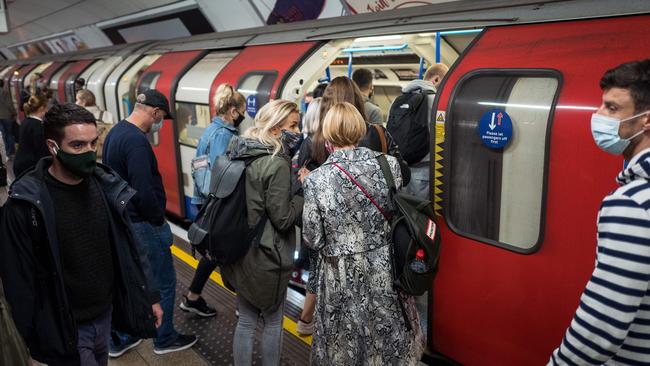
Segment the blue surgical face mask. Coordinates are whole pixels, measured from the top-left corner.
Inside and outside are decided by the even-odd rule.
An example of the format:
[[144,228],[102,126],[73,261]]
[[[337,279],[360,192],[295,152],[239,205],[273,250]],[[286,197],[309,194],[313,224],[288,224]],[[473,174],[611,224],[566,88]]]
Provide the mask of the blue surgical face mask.
[[160,130],[162,127],[164,119],[164,117],[157,122],[156,122],[153,124],[150,132],[153,133],[160,131]]
[[625,139],[621,138],[618,133],[620,123],[632,120],[646,114],[650,113],[650,111],[646,111],[622,120],[598,114],[593,114],[591,118],[591,125],[592,135],[595,142],[601,149],[611,154],[617,155],[622,154],[625,149],[629,146],[631,140],[643,133],[643,129],[630,137]]

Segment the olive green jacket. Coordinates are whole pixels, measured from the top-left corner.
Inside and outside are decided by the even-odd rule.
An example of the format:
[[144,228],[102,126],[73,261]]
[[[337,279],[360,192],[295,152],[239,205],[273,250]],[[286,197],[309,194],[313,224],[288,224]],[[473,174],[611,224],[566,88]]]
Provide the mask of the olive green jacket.
[[246,195],[249,225],[253,226],[258,223],[264,210],[268,217],[259,245],[253,245],[249,251],[240,261],[222,268],[224,279],[235,289],[238,294],[262,311],[272,310],[284,300],[292,267],[296,242],[296,226],[302,217],[303,198],[299,196],[292,196],[290,160],[282,152],[272,155],[272,148],[255,140],[234,136],[231,142],[228,153],[231,158],[248,158],[261,156],[250,164],[246,170]]

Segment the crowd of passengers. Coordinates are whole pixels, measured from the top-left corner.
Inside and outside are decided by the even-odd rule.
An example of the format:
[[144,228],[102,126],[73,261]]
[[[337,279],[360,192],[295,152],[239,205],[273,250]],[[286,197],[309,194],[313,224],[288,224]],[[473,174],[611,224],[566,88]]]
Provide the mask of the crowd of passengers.
[[[297,330],[302,334],[312,334],[311,363],[317,365],[417,365],[425,345],[414,298],[397,291],[392,284],[387,221],[367,200],[369,195],[382,207],[389,206],[389,190],[376,157],[385,153],[397,187],[407,189],[419,166],[405,163],[393,138],[375,118],[381,114],[372,103],[372,75],[365,71],[355,72],[357,82],[342,76],[315,90],[302,121],[299,105],[287,100],[272,100],[255,113],[254,125],[240,134],[238,128],[247,112],[245,98],[228,83],[219,86],[214,97],[215,116],[198,143],[197,156],[207,155],[212,165],[223,154],[231,158],[255,158],[245,170],[246,206],[250,223],[267,216],[259,241],[238,262],[220,267],[224,280],[236,291],[238,320],[234,335],[232,353],[235,365],[252,365],[256,328],[262,325],[261,356],[265,365],[280,365],[284,306],[296,243],[296,227],[302,227],[302,260],[311,266],[305,303]],[[0,301],[2,362],[13,365],[28,364],[31,359],[51,365],[106,365],[109,357],[119,357],[146,338],[153,338],[154,352],[159,355],[191,348],[198,337],[179,333],[173,323],[176,282],[171,250],[173,236],[165,217],[166,197],[157,161],[146,134],[161,130],[164,120],[172,117],[167,98],[155,89],[139,93],[131,115],[111,127],[103,142],[102,164],[96,162],[100,133],[92,93],[79,89],[76,103],[57,104],[35,87],[22,107],[27,117],[20,125],[19,147],[13,160],[16,176],[2,211],[0,273],[7,303]],[[623,154],[631,165],[619,177],[621,196],[603,207],[601,217],[625,216],[645,187],[637,184],[648,179],[650,111],[650,59],[613,68],[602,78],[603,106],[592,118],[592,132],[599,147],[613,154]],[[581,364],[598,350],[610,346],[601,340],[604,329],[588,335],[593,308],[613,307],[633,296],[612,284],[609,302],[596,293],[608,283],[630,277],[629,285],[647,286],[647,263],[612,272],[618,262],[608,262],[613,251],[602,254],[566,337],[549,362],[553,364]],[[206,318],[217,314],[200,295],[217,263],[203,256],[191,285],[178,307]],[[442,65],[432,65],[423,78],[404,86],[404,92],[434,91],[447,69]],[[0,92],[0,117],[16,118],[8,96]],[[626,352],[643,361],[640,345],[618,352],[603,352],[600,357],[620,357]],[[629,233],[647,233],[650,220],[624,223]],[[197,185],[192,202],[200,207],[208,200]],[[3,163],[12,152],[14,142],[4,137]],[[366,188],[363,192],[341,172],[348,172]],[[618,246],[638,251],[638,243],[631,240]],[[640,294],[637,306],[647,309],[647,294]],[[430,191],[427,185],[415,188],[414,193]],[[621,121],[628,123],[619,138]],[[611,229],[622,223],[609,220]],[[630,317],[628,327],[639,325]],[[608,325],[617,327],[622,320]]]
[[[173,325],[176,279],[171,250],[173,235],[165,217],[166,198],[157,160],[146,134],[161,130],[164,120],[172,117],[166,96],[153,89],[140,93],[129,117],[114,124],[111,115],[96,106],[93,93],[76,83],[76,103],[59,104],[39,83],[39,76],[34,77],[22,104],[26,118],[20,124],[15,153],[12,128],[0,130],[3,142],[2,161],[12,160],[14,178],[2,215],[3,244],[0,248],[2,284],[11,312],[2,301],[5,320],[12,321],[15,353],[4,355],[19,364],[30,358],[49,365],[106,365],[110,356],[116,359],[148,338],[153,338],[154,353],[161,355],[190,348],[199,340],[196,335],[180,334]],[[363,194],[333,167],[333,162],[355,175],[380,205],[388,206],[388,187],[376,158],[385,152],[397,187],[407,186],[412,172],[401,157],[398,146],[379,120],[381,113],[372,102],[372,73],[365,69],[355,71],[354,80],[341,76],[317,87],[309,96],[309,103],[302,118],[300,106],[287,100],[273,100],[257,111],[252,127],[240,132],[239,127],[246,115],[246,99],[228,83],[219,86],[214,97],[215,116],[199,140],[196,156],[207,155],[211,165],[223,154],[232,158],[257,157],[245,170],[247,212],[252,223],[267,215],[259,245],[252,246],[241,260],[219,268],[225,281],[236,290],[238,320],[233,339],[233,357],[236,365],[250,365],[253,361],[253,346],[259,317],[263,319],[261,354],[264,364],[278,365],[281,358],[284,306],[296,245],[296,229],[303,228],[298,270],[309,274],[306,301],[297,331],[305,336],[313,333],[312,364],[418,364],[425,344],[413,298],[397,292],[392,285],[388,241],[389,224],[379,212],[369,208]],[[200,295],[217,262],[202,256],[187,294],[178,306],[184,311],[208,318],[218,314]],[[16,118],[7,90],[0,88],[0,115],[6,107],[8,122]],[[424,77],[439,81],[447,70],[444,65],[434,65]],[[192,201],[199,209],[208,198],[196,185]],[[418,84],[436,90],[432,82],[419,79]],[[409,317],[404,319],[399,303],[404,302]],[[269,256],[264,248],[277,248],[277,256]]]

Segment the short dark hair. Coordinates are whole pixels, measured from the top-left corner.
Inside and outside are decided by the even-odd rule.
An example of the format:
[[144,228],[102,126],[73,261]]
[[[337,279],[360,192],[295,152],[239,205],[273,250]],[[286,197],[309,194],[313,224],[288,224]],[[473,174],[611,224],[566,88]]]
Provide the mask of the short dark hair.
[[641,112],[650,109],[650,59],[644,59],[646,60],[628,62],[611,69],[606,72],[600,81],[600,86],[602,90],[607,90],[615,87],[629,90],[635,106],[635,112]]
[[352,79],[357,85],[360,89],[365,90],[369,88],[372,83],[373,79],[373,74],[370,70],[363,68],[355,70],[352,76]]
[[96,120],[92,113],[84,108],[73,103],[66,103],[64,104],[54,104],[46,113],[43,119],[44,135],[46,139],[52,139],[59,143],[60,143],[64,136],[64,130],[66,126],[74,124],[92,124],[96,125]]

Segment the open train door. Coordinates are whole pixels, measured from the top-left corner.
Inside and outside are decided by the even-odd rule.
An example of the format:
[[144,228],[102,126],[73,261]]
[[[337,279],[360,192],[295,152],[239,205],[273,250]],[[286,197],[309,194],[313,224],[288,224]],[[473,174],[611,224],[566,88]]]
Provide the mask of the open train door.
[[66,66],[66,63],[61,61],[57,61],[52,63],[40,73],[43,75],[41,81],[46,87],[51,89],[51,82],[53,78],[60,70]]
[[283,88],[286,80],[294,68],[301,64],[304,59],[310,55],[318,44],[317,42],[298,42],[281,44],[252,46],[247,47],[243,50],[217,75],[210,92],[210,111],[213,116],[215,109],[213,98],[218,86],[223,83],[230,83],[247,99],[247,116],[244,122],[240,125],[239,130],[243,132],[252,125],[254,117],[258,110],[270,100],[275,99],[278,92]]
[[178,83],[175,103],[170,107],[174,114],[174,125],[178,138],[178,144],[180,152],[185,206],[185,217],[193,221],[198,213],[197,206],[190,203],[194,192],[194,182],[191,175],[191,161],[196,155],[196,149],[199,140],[206,129],[211,123],[211,116],[209,104],[209,96],[211,87],[215,78],[221,71],[237,54],[239,50],[217,50],[207,54],[189,70],[183,76]]
[[69,102],[74,103],[76,98],[74,90],[74,83],[78,76],[89,66],[96,60],[86,59],[85,60],[73,61],[59,77],[57,84],[57,89],[58,101],[61,103]]
[[21,92],[23,89],[23,83],[26,76],[34,69],[39,65],[37,64],[30,64],[25,66],[18,70],[18,73],[13,76],[11,80],[11,94],[17,106],[20,106],[16,110],[18,113],[18,118],[21,122],[25,117],[24,113],[20,105],[20,100]]
[[[167,120],[159,132],[154,133],[150,140],[158,162],[158,166],[163,182],[167,199],[166,210],[181,218],[185,218],[185,200],[183,190],[183,182],[181,174],[180,151],[178,147],[178,136],[173,120]],[[170,104],[170,110],[174,110],[176,91],[180,79],[203,55],[205,51],[196,50],[192,51],[172,52],[162,55],[143,72],[136,85],[136,94],[148,89],[156,89],[166,96]]]
[[601,103],[600,79],[607,70],[625,62],[647,58],[650,40],[646,35],[649,15],[487,28],[446,76],[437,98],[431,130],[435,138],[435,159],[432,163],[431,187],[438,210],[445,217],[440,222],[442,237],[439,272],[433,284],[433,348],[463,365],[499,366],[542,365],[547,363],[554,348],[559,346],[579,303],[579,298],[593,270],[596,248],[596,219],[601,199],[615,188],[614,178],[624,165],[620,157],[609,156],[598,149],[591,136],[590,117]]

